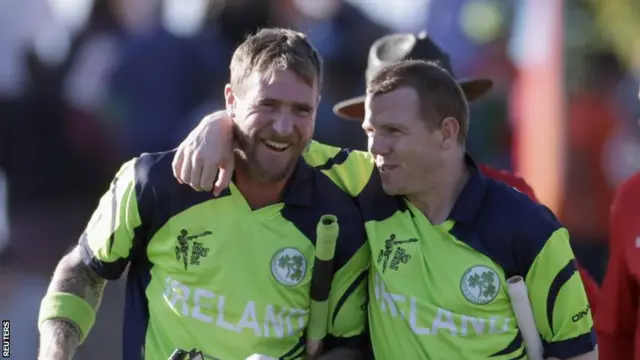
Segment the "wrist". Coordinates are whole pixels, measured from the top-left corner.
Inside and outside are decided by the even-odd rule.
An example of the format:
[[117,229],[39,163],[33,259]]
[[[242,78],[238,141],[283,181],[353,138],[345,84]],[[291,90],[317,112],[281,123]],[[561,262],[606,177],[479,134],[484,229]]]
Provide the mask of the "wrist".
[[38,360],[72,360],[76,350],[80,343],[80,330],[74,325],[62,319],[51,319],[43,322],[40,326],[40,346]]

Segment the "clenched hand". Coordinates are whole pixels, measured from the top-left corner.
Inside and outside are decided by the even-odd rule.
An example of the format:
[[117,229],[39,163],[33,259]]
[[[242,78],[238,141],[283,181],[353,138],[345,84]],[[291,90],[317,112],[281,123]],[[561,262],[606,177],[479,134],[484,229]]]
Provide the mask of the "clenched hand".
[[174,177],[182,184],[186,184],[198,191],[212,191],[217,197],[224,189],[228,187],[232,177],[234,169],[233,142],[233,122],[224,110],[207,115],[179,146],[172,163]]

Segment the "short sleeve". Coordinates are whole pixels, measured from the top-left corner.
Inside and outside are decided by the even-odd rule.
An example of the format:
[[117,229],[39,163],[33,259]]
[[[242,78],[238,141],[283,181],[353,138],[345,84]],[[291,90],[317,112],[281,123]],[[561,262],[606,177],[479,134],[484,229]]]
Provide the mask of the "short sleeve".
[[136,194],[136,168],[134,159],[124,164],[116,174],[108,190],[101,198],[97,207],[91,217],[87,226],[80,239],[80,245],[83,250],[83,261],[100,276],[108,280],[118,279],[124,271],[127,265],[132,259],[133,249],[136,242],[136,229],[142,224],[138,209],[138,200]]
[[559,228],[552,233],[547,240],[541,239],[544,244],[531,265],[525,279],[528,289],[535,320],[545,348],[544,358],[554,357],[564,359],[587,353],[593,350],[596,344],[592,316],[587,297],[570,244],[568,231],[564,228]]

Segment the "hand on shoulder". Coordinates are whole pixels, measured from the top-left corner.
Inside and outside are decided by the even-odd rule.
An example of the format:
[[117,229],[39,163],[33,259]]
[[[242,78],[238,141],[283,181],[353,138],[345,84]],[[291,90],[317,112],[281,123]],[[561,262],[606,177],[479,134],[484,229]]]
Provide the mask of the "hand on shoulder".
[[217,197],[224,189],[228,187],[231,180],[234,168],[233,143],[233,122],[225,111],[217,111],[205,117],[178,147],[172,163],[174,177],[182,184],[186,184],[198,191],[212,191]]

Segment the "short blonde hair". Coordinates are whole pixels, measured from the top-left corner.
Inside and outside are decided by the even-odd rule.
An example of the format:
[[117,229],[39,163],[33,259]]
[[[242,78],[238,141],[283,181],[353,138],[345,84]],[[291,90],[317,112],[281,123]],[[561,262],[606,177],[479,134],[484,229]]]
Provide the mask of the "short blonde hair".
[[299,32],[287,29],[277,28],[265,28],[250,36],[237,48],[233,55],[230,65],[230,84],[234,89],[242,91],[243,82],[254,72],[264,72],[268,74],[276,70],[290,70],[309,86],[316,85],[319,92],[321,88],[323,71],[321,58],[318,52],[310,42],[307,36]]

